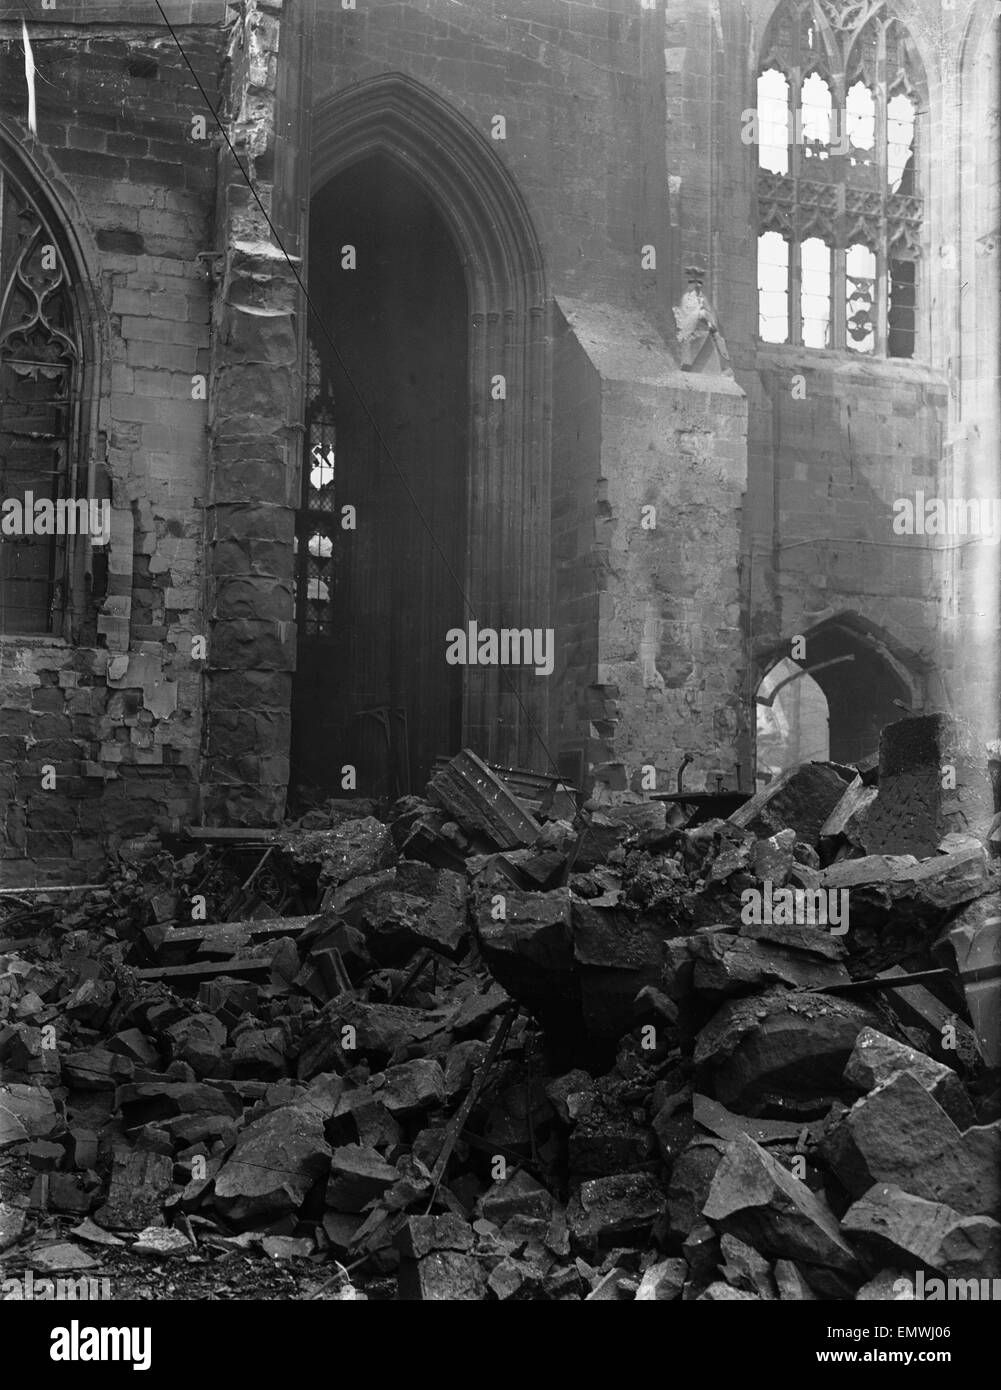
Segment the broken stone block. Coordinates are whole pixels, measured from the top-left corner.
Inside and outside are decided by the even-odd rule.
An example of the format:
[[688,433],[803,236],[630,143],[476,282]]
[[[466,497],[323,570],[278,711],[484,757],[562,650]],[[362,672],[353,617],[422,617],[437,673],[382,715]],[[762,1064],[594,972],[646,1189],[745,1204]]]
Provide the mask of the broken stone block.
[[53,1100],[49,1092],[42,1088],[19,1083],[11,1083],[0,1087],[0,1151],[29,1139],[44,1138],[58,1131],[61,1123]]
[[267,1236],[262,1240],[261,1245],[263,1252],[272,1259],[279,1260],[306,1258],[314,1252],[314,1241],[309,1237],[295,1238],[284,1236]]
[[860,774],[847,787],[842,797],[820,829],[819,838],[825,857],[825,862],[830,862],[842,846],[863,848],[864,829],[868,810],[878,795],[878,786],[866,784]]
[[563,1124],[569,1126],[574,1123],[578,1115],[586,1106],[595,1093],[595,1084],[589,1073],[581,1069],[576,1069],[546,1084],[546,1095]]
[[1001,1198],[1001,1121],[960,1131],[926,1088],[909,1072],[896,1073],[842,1115],[823,1138],[820,1151],[848,1192],[861,1195],[877,1184],[890,1184],[930,1201],[943,1203],[964,1215],[995,1213]]
[[477,1205],[477,1209],[482,1218],[501,1226],[515,1216],[534,1218],[548,1221],[553,1209],[553,1198],[549,1191],[525,1170],[521,1169],[511,1177],[497,1182],[482,1196]]
[[698,1284],[710,1282],[718,1267],[721,1259],[719,1237],[716,1231],[700,1217],[697,1223],[691,1228],[682,1245],[683,1256],[688,1266],[691,1280]]
[[192,1244],[182,1231],[172,1227],[150,1226],[141,1231],[138,1238],[130,1247],[132,1253],[145,1255],[159,1259],[171,1258],[181,1255],[190,1254],[193,1250]]
[[470,1251],[473,1247],[475,1237],[471,1226],[459,1216],[450,1213],[442,1215],[408,1216],[394,1238],[394,1244],[404,1258],[420,1259],[436,1250]]
[[488,1044],[475,1039],[470,1039],[454,1045],[448,1052],[444,1070],[444,1086],[446,1098],[450,1100],[464,1093],[470,1086],[478,1069],[482,1064],[487,1054]]
[[960,978],[980,1051],[987,1065],[992,1068],[1001,1067],[1001,917],[997,895],[991,894],[973,901],[951,921],[931,950],[939,963],[956,970]]
[[212,1013],[200,1013],[191,1015],[172,1024],[164,1032],[173,1058],[187,1063],[199,1078],[220,1076],[221,1053],[226,1044],[227,1030],[224,1024]]
[[616,1174],[584,1182],[571,1200],[567,1210],[567,1219],[571,1234],[578,1246],[587,1249],[602,1245],[629,1244],[646,1236],[655,1221],[664,1213],[666,1206],[665,1194],[647,1174]]
[[670,1301],[679,1299],[688,1276],[688,1265],[684,1259],[672,1258],[659,1261],[649,1266],[644,1272],[635,1296],[635,1301]]
[[777,1297],[769,1263],[749,1245],[730,1234],[723,1234],[720,1240],[720,1251],[723,1262],[722,1271],[726,1281],[736,1288],[749,1291],[766,1300],[773,1300]]
[[466,833],[475,837],[481,837],[501,850],[513,849],[534,844],[539,835],[541,827],[495,773],[471,751],[464,749],[430,779],[427,790],[429,799],[443,807]]
[[137,1065],[148,1068],[156,1068],[159,1064],[159,1052],[155,1045],[136,1027],[118,1032],[108,1039],[105,1045],[109,1051],[131,1059]]
[[31,1251],[31,1260],[35,1270],[50,1274],[57,1274],[76,1270],[93,1268],[99,1263],[80,1247],[70,1242],[62,1242]]
[[848,780],[845,770],[828,763],[804,763],[782,772],[728,817],[730,824],[752,831],[758,837],[770,837],[788,828],[796,832],[795,838],[813,846],[817,843],[822,826],[843,796]]
[[96,1173],[91,1172],[86,1174],[68,1173],[49,1173],[47,1180],[48,1205],[51,1210],[82,1215],[88,1213],[97,1200],[102,1184]]
[[579,994],[585,1027],[589,1037],[617,1039],[633,1025],[635,996],[645,987],[656,987],[660,982],[663,961],[662,942],[664,931],[659,923],[632,915],[616,906],[600,906],[571,895],[573,952],[579,978]]
[[854,1092],[842,1075],[860,1032],[865,1026],[878,1026],[879,1019],[868,1007],[834,996],[791,991],[762,997],[732,1000],[724,1004],[697,1037],[694,1055],[700,1086],[726,1107],[744,1115],[807,1120],[824,1116],[836,1099],[850,1100]]
[[609,813],[611,808],[607,806],[591,812],[580,834],[574,865],[576,872],[582,873],[608,862],[610,858],[634,833],[632,827],[622,819],[613,819]]
[[436,1251],[420,1260],[405,1260],[401,1262],[398,1283],[399,1298],[403,1301],[480,1301],[484,1296],[487,1285],[487,1276],[480,1260],[462,1251]]
[[859,1262],[839,1231],[838,1223],[826,1203],[747,1136],[739,1136],[729,1144],[717,1170],[702,1214],[725,1232],[738,1236],[761,1254],[775,1259],[786,1258],[804,1265],[825,1267],[851,1276],[862,1272]]
[[328,1210],[324,1215],[322,1225],[334,1255],[340,1257],[348,1254],[351,1249],[357,1235],[366,1220],[365,1216],[359,1213],[342,1213]]
[[938,854],[919,862],[912,856],[875,856],[841,861],[822,871],[819,886],[826,892],[848,893],[850,906],[850,941],[860,969],[872,974],[926,949],[948,911],[992,892],[994,884],[982,846],[949,854]]
[[[689,939],[694,963],[693,986],[699,993],[720,999],[736,993],[778,982],[798,989],[819,988],[850,981],[850,977],[844,965],[824,953],[792,950],[780,945],[718,931],[700,933]],[[820,928],[791,928],[805,932],[813,931],[817,936],[826,935]]]
[[394,1118],[402,1119],[445,1103],[445,1089],[444,1076],[440,1065],[435,1061],[425,1058],[403,1063],[387,1069],[384,1075],[384,1085],[378,1093],[379,1100]]
[[794,829],[785,829],[770,837],[757,840],[753,847],[751,860],[755,877],[761,881],[769,881],[776,887],[780,887],[786,883],[794,861],[794,847],[798,838]]
[[795,1264],[791,1260],[781,1259],[774,1264],[773,1276],[780,1301],[817,1301],[815,1295]]
[[537,1296],[542,1287],[542,1279],[538,1270],[527,1262],[508,1256],[503,1259],[493,1268],[488,1277],[488,1287],[500,1301],[519,1301]]
[[739,938],[749,938],[760,943],[773,943],[795,953],[805,953],[810,956],[821,956],[830,961],[842,961],[848,953],[843,934],[838,937],[821,925],[760,922],[762,923],[742,922],[739,928]]
[[243,1104],[239,1095],[223,1083],[217,1086],[202,1082],[153,1081],[149,1082],[128,1082],[118,1088],[115,1098],[115,1106],[121,1113],[124,1127],[128,1130],[183,1114],[215,1114],[228,1113],[236,1119],[242,1114]]
[[874,1186],[849,1208],[842,1220],[842,1230],[875,1260],[925,1266],[947,1277],[976,1279],[996,1275],[1001,1264],[1001,1224],[985,1215],[965,1216],[946,1205],[922,1198],[891,1184],[880,1183]]
[[304,1108],[284,1106],[251,1122],[241,1131],[235,1148],[217,1175],[214,1184],[214,1203],[236,1226],[245,1226],[254,1221],[271,1221],[298,1210],[310,1190],[327,1173],[331,1151],[324,1138],[322,1117]]
[[171,1189],[173,1176],[173,1163],[170,1156],[152,1151],[119,1149],[115,1151],[110,1186],[106,1203],[95,1213],[94,1219],[103,1228],[140,1230],[155,1222],[159,1217],[164,1198]]
[[333,1150],[330,1159],[330,1171],[325,1198],[327,1206],[341,1212],[354,1213],[361,1212],[369,1202],[380,1197],[400,1176],[397,1169],[388,1164],[376,1150],[358,1145],[346,1145]]
[[[902,1024],[924,1036],[924,1048],[948,1065],[959,1065],[969,1072],[982,1064],[976,1036],[966,1023],[948,1006],[921,984],[889,985],[882,986],[881,996]],[[898,966],[893,966],[880,972],[879,979],[889,982],[908,973]]]
[[420,862],[404,860],[398,864],[392,882],[375,891],[367,893],[351,910],[350,920],[355,921],[364,933],[367,945],[378,960],[389,962],[406,957],[418,948],[427,947],[454,959],[464,950],[469,934],[467,915],[467,885],[465,875]]
[[689,1143],[673,1165],[668,1190],[669,1229],[673,1237],[683,1241],[702,1223],[701,1213],[709,1194],[715,1174],[724,1154],[724,1145],[714,1140],[698,1138]]
[[320,885],[340,884],[358,876],[375,873],[390,866],[396,857],[390,829],[372,816],[346,819],[329,829],[281,832],[280,839],[283,851],[297,864],[317,865]]
[[130,1059],[102,1048],[93,1048],[68,1054],[63,1061],[63,1078],[66,1085],[84,1090],[112,1090],[132,1076],[135,1066]]
[[819,1132],[821,1125],[818,1121],[806,1125],[797,1121],[768,1120],[734,1114],[718,1103],[700,1094],[695,1094],[692,1099],[693,1107],[693,1117],[697,1123],[725,1141],[731,1140],[739,1134],[746,1134],[757,1142],[765,1145],[780,1141],[795,1142],[805,1133]]
[[404,1053],[431,1037],[442,1025],[427,1019],[420,1010],[396,1005],[367,1003],[342,995],[326,1005],[315,1022],[307,1028],[302,1041],[296,1066],[298,1080],[309,1080],[321,1072],[344,1069],[362,1059],[385,1064],[395,1053]]
[[[639,1166],[652,1156],[653,1146],[644,1115],[628,1105],[618,1093],[618,1088],[603,1077],[586,1096],[569,1098],[581,1102],[576,1112],[576,1120],[568,1144],[568,1160],[571,1176],[599,1176],[609,1172],[626,1171]],[[658,1113],[652,1126],[663,1151],[665,1137],[660,1126]],[[685,1132],[684,1142],[691,1138],[691,1133]]]
[[914,1275],[906,1271],[893,1269],[884,1269],[859,1288],[856,1294],[856,1301],[913,1301],[915,1297],[915,1282]]
[[499,1150],[508,1149],[528,1155],[531,1150],[533,1128],[538,1136],[552,1120],[552,1110],[546,1097],[542,1078],[535,1078],[531,1084],[526,1081],[518,1082],[502,1091],[488,1113],[483,1130],[483,1137],[486,1142],[498,1146]]
[[696,1301],[760,1301],[759,1296],[748,1291],[735,1288],[730,1284],[720,1281],[716,1281],[711,1284],[697,1297]]
[[614,1268],[599,1279],[590,1293],[586,1296],[585,1301],[634,1301],[638,1286],[636,1281],[626,1269]]
[[570,890],[564,887],[545,893],[522,892],[513,888],[485,895],[477,894],[475,906],[476,929],[485,961],[502,987],[544,1023],[559,1028],[568,1018],[575,1023],[580,1015],[579,994],[574,960]]
[[234,1045],[231,1063],[234,1079],[253,1078],[263,1080],[275,1080],[285,1076],[287,1071],[284,1049],[284,1036],[281,1029],[276,1028],[249,1028],[238,1034]]
[[100,1029],[105,1022],[113,1006],[115,995],[115,987],[112,982],[93,979],[87,979],[77,986],[60,1006],[65,1015],[91,1028]]
[[974,1124],[974,1112],[966,1092],[956,1073],[949,1067],[871,1028],[865,1028],[860,1033],[845,1070],[845,1078],[860,1089],[868,1092],[905,1070],[926,1089],[961,1130]]
[[990,820],[996,809],[985,755],[972,734],[954,719],[942,713],[905,718],[884,727],[880,736],[878,796],[869,809],[864,828],[865,847],[870,854],[912,852],[922,857],[934,854],[942,837],[951,831],[961,831]]

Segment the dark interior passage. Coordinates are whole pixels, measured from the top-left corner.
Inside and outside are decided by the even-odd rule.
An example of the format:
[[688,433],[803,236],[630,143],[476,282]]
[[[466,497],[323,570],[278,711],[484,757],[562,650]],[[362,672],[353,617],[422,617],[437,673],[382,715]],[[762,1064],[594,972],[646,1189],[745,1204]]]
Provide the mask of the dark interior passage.
[[[312,321],[302,508],[296,525],[298,656],[293,713],[293,780],[342,796],[341,767],[356,767],[358,794],[389,797],[423,785],[437,753],[457,751],[461,734],[462,668],[445,664],[446,631],[465,622],[462,596],[448,569],[462,582],[466,569],[467,299],[462,265],[449,233],[431,201],[394,161],[380,154],[353,165],[314,196],[311,212],[309,273],[310,295],[341,356],[338,362],[319,323]],[[355,508],[355,529],[344,528],[344,507]],[[356,269],[345,268],[345,247],[354,247]]]
[[[828,702],[830,725],[830,758],[850,765],[874,758],[878,755],[880,732],[883,726],[902,718],[911,705],[911,694],[906,684],[889,663],[870,644],[843,627],[835,625],[808,635],[809,666],[821,666],[812,673]],[[822,665],[838,658],[850,658],[828,666]]]

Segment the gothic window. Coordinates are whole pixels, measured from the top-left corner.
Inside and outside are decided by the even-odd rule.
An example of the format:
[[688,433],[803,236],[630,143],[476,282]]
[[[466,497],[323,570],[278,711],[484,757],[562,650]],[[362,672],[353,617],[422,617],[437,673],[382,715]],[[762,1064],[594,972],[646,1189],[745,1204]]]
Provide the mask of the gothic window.
[[337,517],[335,508],[336,466],[336,432],[333,394],[315,347],[310,343],[308,353],[305,447],[301,503],[297,516],[294,544],[296,577],[296,615],[300,633],[313,637],[332,636],[334,575]]
[[[68,586],[75,545],[85,543],[78,535],[49,535],[54,527],[42,515],[35,526],[36,504],[70,500],[77,495],[82,351],[76,289],[53,222],[44,214],[42,201],[0,161],[0,501],[6,503],[0,522],[0,632],[11,634],[62,633],[71,607]],[[50,519],[58,513],[55,507],[48,509]]]
[[862,354],[908,357],[914,356],[923,208],[916,167],[920,154],[921,118],[928,105],[920,60],[907,33],[882,0],[782,0],[767,29],[757,84],[759,338],[767,343],[789,343],[814,348],[845,348]]

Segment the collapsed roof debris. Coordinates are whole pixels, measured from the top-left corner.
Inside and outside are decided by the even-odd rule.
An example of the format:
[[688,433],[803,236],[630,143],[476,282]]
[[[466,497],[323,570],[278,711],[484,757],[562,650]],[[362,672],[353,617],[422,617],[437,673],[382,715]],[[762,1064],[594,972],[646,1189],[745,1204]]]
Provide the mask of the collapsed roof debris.
[[[526,803],[499,773],[465,751],[434,775],[427,800],[409,795],[379,817],[371,802],[336,802],[277,832],[193,829],[182,845],[145,838],[123,848],[104,885],[67,894],[5,896],[0,959],[0,1147],[5,1199],[0,1215],[4,1275],[25,1269],[111,1275],[143,1296],[241,1296],[439,1300],[891,1300],[915,1269],[971,1279],[999,1274],[998,889],[1001,878],[991,816],[959,835],[947,826],[933,853],[862,853],[866,824],[902,826],[880,795],[860,800],[855,769],[814,763],[781,777],[726,819],[687,825],[679,808],[625,794],[573,816],[573,797],[557,787]],[[785,920],[775,907],[782,889],[848,894],[846,931],[827,920]],[[940,811],[923,803],[919,842]]]

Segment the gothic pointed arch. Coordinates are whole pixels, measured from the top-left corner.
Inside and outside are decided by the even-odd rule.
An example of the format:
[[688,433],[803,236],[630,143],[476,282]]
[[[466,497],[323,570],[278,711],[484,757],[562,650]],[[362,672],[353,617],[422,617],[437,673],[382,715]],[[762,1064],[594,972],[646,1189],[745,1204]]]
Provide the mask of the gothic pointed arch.
[[[20,502],[26,513],[37,501],[54,503],[92,497],[97,486],[91,437],[93,388],[97,375],[97,319],[94,300],[78,238],[41,169],[5,129],[0,131],[0,495]],[[50,635],[86,640],[94,620],[93,604],[104,575],[101,560],[84,534],[22,534],[5,530],[0,539],[0,631],[8,635]]]
[[[323,99],[314,107],[311,177],[313,195],[360,161],[379,155],[395,163],[431,200],[455,244],[466,281],[469,314],[468,361],[467,560],[463,583],[470,610],[484,626],[546,628],[549,608],[550,402],[550,304],[541,248],[521,192],[489,139],[438,94],[403,74],[385,74]],[[464,673],[462,742],[495,761],[543,767],[549,705],[544,682],[517,668],[476,667]],[[505,379],[503,400],[491,388],[498,377]]]
[[929,91],[922,59],[908,31],[887,0],[780,0],[766,27],[758,64],[759,160],[759,332],[761,340],[891,357],[913,357],[919,350],[920,267],[924,248],[923,125],[928,113]]

